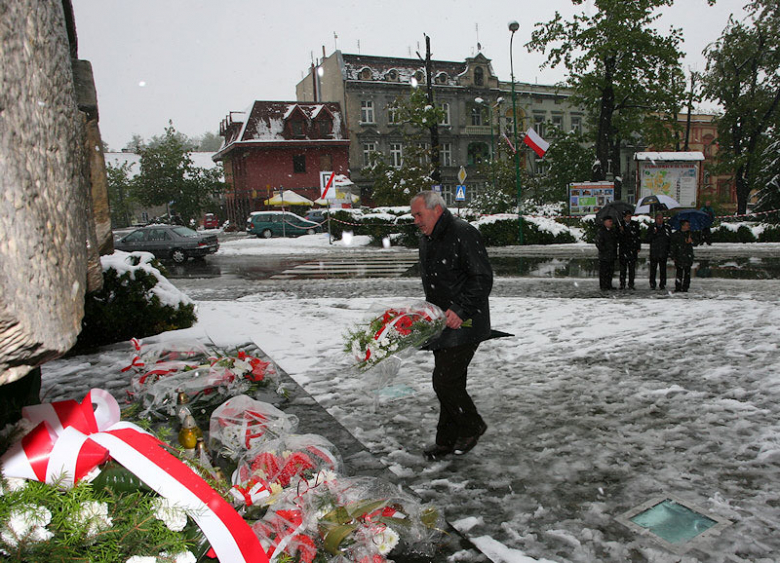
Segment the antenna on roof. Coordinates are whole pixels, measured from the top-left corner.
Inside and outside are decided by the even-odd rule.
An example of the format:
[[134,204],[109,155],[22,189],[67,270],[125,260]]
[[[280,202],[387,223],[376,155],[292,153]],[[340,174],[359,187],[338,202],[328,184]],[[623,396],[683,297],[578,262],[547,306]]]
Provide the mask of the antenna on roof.
[[479,24],[477,23],[475,23],[475,27],[477,43],[477,50],[480,51],[481,51],[481,45],[479,39]]
[[357,42],[357,46],[358,54],[361,54],[360,47],[360,41],[358,38]]
[[334,49],[338,51],[338,47],[337,42],[338,36],[336,32],[334,30],[333,34],[334,38]]

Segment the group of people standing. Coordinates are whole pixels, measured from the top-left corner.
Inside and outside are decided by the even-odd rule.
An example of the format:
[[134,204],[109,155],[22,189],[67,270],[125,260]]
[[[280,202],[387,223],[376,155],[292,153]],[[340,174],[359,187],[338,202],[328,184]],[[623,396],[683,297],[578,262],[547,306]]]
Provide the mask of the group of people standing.
[[[687,292],[690,285],[690,276],[694,258],[693,247],[695,243],[687,220],[680,220],[680,230],[673,232],[661,213],[657,213],[653,224],[649,227],[644,240],[649,246],[649,280],[651,289],[665,289],[667,280],[667,263],[670,257],[676,266],[675,292]],[[617,289],[613,286],[615,263],[618,260],[620,271],[619,276],[620,290],[635,290],[635,280],[636,264],[642,243],[639,224],[633,219],[632,212],[626,212],[616,227],[611,217],[605,217],[596,238],[599,261],[599,277],[600,289],[605,291]]]

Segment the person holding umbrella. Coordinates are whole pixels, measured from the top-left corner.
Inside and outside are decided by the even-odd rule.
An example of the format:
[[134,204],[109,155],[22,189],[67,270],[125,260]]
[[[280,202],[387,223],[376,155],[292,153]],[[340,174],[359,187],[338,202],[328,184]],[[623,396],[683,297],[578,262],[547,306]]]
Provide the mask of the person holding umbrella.
[[609,216],[605,216],[602,221],[602,225],[596,237],[595,243],[598,250],[599,266],[599,282],[601,290],[615,290],[612,284],[612,280],[614,273],[614,264],[617,257],[618,242],[617,235],[613,227],[613,219]]
[[649,278],[651,290],[656,288],[656,271],[660,269],[659,276],[659,286],[661,290],[665,289],[667,276],[667,263],[672,233],[671,228],[664,220],[664,215],[658,212],[655,216],[655,222],[648,229],[645,241],[650,245],[649,262]]
[[675,292],[687,292],[690,285],[690,279],[691,269],[694,259],[694,243],[690,229],[690,222],[683,218],[680,222],[680,229],[671,236],[670,247],[670,252],[671,256],[674,261],[676,270],[675,287]]
[[621,290],[626,289],[626,281],[628,281],[628,289],[632,290],[635,289],[635,278],[636,264],[639,251],[641,248],[641,240],[640,229],[638,223],[632,221],[632,212],[626,211],[623,216],[623,221],[619,227],[618,238],[620,272],[619,277]]

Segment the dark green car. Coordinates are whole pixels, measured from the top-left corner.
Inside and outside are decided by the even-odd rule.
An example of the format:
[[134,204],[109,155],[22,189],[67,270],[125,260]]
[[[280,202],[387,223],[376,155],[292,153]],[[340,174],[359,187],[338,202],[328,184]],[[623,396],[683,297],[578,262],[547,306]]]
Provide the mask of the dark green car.
[[270,238],[274,236],[286,236],[291,237],[322,232],[322,228],[320,224],[308,220],[290,212],[284,211],[262,211],[251,213],[247,220],[246,232],[262,238]]

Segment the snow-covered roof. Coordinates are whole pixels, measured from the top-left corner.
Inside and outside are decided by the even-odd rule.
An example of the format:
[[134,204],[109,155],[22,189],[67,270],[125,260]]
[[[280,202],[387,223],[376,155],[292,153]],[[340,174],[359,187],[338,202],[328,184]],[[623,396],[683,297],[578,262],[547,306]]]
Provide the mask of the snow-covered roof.
[[[291,101],[255,101],[246,112],[232,112],[222,123],[220,133],[224,138],[223,146],[219,154],[232,144],[244,142],[287,142],[294,143],[307,142],[342,141],[347,139],[343,124],[342,114],[339,102],[310,103]],[[302,137],[292,137],[286,125],[289,120],[294,119],[296,114],[302,115],[309,125],[305,126]],[[332,126],[328,135],[321,138],[319,130],[310,126],[314,121],[318,122],[332,120]]]
[[701,151],[693,151],[691,152],[639,152],[635,153],[634,158],[637,161],[702,161],[706,159]]

